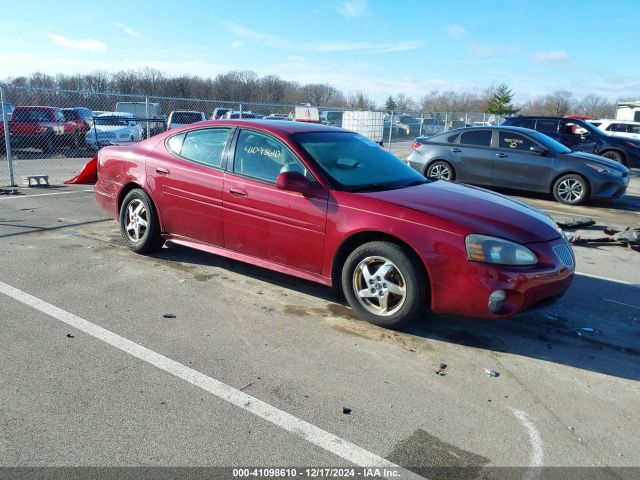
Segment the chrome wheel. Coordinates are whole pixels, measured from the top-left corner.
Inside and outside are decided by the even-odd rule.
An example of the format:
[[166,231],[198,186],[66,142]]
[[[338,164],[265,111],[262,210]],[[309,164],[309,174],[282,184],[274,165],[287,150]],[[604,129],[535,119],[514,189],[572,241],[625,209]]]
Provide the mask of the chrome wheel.
[[354,270],[352,287],[358,302],[370,313],[385,316],[392,315],[402,308],[406,298],[406,283],[402,274],[396,265],[384,257],[371,256],[363,259]]
[[568,178],[561,181],[557,189],[557,194],[563,201],[571,203],[575,202],[579,199],[584,195],[584,187],[582,183],[578,180],[573,178]]
[[140,242],[143,238],[147,230],[148,224],[148,220],[147,211],[142,201],[138,199],[134,199],[128,204],[125,215],[125,232],[129,240],[133,242]]
[[447,165],[440,163],[437,164],[433,165],[429,168],[427,176],[430,178],[447,181],[451,180],[451,170]]

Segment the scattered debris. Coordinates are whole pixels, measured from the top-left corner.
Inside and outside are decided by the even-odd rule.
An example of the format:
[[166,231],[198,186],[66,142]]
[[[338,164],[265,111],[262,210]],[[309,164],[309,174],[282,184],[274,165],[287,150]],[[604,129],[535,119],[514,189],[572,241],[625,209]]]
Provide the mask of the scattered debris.
[[252,382],[249,382],[248,384],[241,388],[240,387],[240,391],[244,391],[244,390],[252,385]]
[[393,332],[392,335],[395,336],[399,336],[397,332]]
[[13,188],[14,189],[0,189],[0,195],[18,195],[20,194],[17,189]]
[[66,336],[68,338],[75,338],[75,336],[69,333],[67,333]]
[[343,414],[350,415],[352,411],[352,409],[347,407],[343,407]]
[[497,371],[493,370],[491,370],[485,369],[485,372],[488,376],[493,377],[499,377],[500,375]]
[[175,319],[176,317],[176,315],[171,313],[167,313],[163,315],[163,318],[168,319]]
[[588,244],[609,244],[628,247],[640,252],[640,228],[627,227],[622,230],[611,227],[604,227],[604,233],[609,236],[605,237],[583,238],[579,236],[573,236],[570,242],[575,245]]
[[436,374],[440,376],[446,376],[446,372],[445,371],[447,367],[447,364],[443,363],[441,363],[438,370],[435,371]]
[[568,430],[573,431],[575,430],[573,426],[568,426]]
[[559,227],[571,229],[592,226],[596,223],[593,219],[589,218],[571,218],[569,219],[563,219],[556,222]]
[[179,283],[185,283],[186,281],[186,279],[181,279],[180,278]]
[[75,230],[70,229],[63,232],[66,235],[70,235],[74,236],[77,235],[77,231]]

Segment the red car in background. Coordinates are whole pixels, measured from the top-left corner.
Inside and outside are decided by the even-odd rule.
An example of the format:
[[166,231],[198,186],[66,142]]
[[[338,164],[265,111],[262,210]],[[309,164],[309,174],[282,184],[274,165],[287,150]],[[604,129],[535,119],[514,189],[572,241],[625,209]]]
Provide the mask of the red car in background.
[[[57,146],[66,145],[78,146],[80,141],[77,132],[76,126],[73,122],[65,120],[62,109],[54,107],[42,106],[16,106],[9,122],[9,129],[11,145],[16,148],[29,147],[40,149],[45,153],[52,153]],[[0,135],[4,134],[4,127],[0,121]]]
[[85,107],[75,107],[71,108],[63,108],[62,111],[65,121],[73,122],[75,126],[75,134],[77,137],[77,144],[80,145],[84,144],[85,135],[93,126],[93,112],[89,109]]
[[125,244],[133,251],[146,254],[160,248],[165,241],[217,254],[327,285],[340,286],[353,310],[362,318],[379,325],[395,328],[421,315],[427,306],[434,312],[493,318],[510,316],[560,297],[572,283],[575,256],[550,216],[516,200],[478,188],[427,179],[365,137],[347,130],[315,124],[275,121],[233,120],[205,122],[170,131],[134,145],[104,147],[82,175],[94,182],[97,167],[96,200],[110,214],[118,220]]

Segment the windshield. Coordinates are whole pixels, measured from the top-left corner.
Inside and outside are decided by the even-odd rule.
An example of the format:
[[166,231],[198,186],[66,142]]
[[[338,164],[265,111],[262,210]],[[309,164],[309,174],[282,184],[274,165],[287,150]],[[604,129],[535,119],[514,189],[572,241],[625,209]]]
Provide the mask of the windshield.
[[302,133],[293,135],[293,139],[313,158],[326,174],[336,189],[348,191],[372,191],[399,188],[428,182],[425,178],[394,156],[366,137],[350,132],[316,132],[314,133]]
[[570,153],[572,150],[568,148],[564,145],[548,136],[532,130],[530,130],[526,133],[535,140],[543,145],[548,149],[556,153],[561,154]]

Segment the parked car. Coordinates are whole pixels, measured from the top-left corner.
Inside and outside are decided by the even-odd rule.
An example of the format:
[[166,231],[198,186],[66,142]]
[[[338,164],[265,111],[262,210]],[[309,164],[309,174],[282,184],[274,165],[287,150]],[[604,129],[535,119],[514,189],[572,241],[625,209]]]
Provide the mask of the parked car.
[[591,120],[588,122],[613,136],[630,138],[635,139],[640,139],[640,122],[627,121],[621,120],[602,119],[598,120]]
[[167,122],[167,130],[173,129],[180,127],[190,124],[206,120],[205,112],[193,111],[189,111],[181,110],[179,111],[174,111],[170,112]]
[[78,143],[81,144],[84,140],[85,134],[93,127],[93,113],[90,109],[83,107],[75,107],[71,108],[63,108],[62,111],[65,120],[71,122],[75,125],[75,133],[78,137]]
[[320,113],[320,123],[326,125],[338,127],[342,127],[343,116],[344,112],[342,111],[324,111]]
[[507,117],[503,125],[522,127],[536,130],[558,141],[573,150],[588,152],[603,156],[623,164],[629,167],[635,167],[640,165],[640,140],[618,137],[609,135],[585,120],[559,117],[529,116],[518,116],[516,117]]
[[262,118],[262,116],[249,111],[247,112],[232,111],[228,111],[223,118],[226,119],[251,119]]
[[400,115],[398,118],[398,127],[400,132],[407,136],[416,136],[420,135],[422,122],[421,119],[415,118],[411,116],[407,115]]
[[215,120],[224,118],[227,113],[228,112],[232,110],[229,108],[215,108],[212,113],[211,118],[211,120]]
[[327,285],[341,286],[350,305],[359,316],[375,324],[393,328],[420,317],[428,305],[435,312],[494,318],[506,317],[557,299],[570,285],[574,272],[574,256],[560,230],[547,214],[502,195],[448,182],[428,180],[375,143],[356,133],[317,124],[233,120],[205,122],[125,147],[106,147],[85,167],[84,174],[71,183],[95,182],[95,198],[102,208],[119,221],[124,243],[134,252],[149,253],[161,247],[165,240]]
[[272,113],[264,117],[265,120],[279,120],[286,121],[290,120],[289,116],[286,114],[274,113]]
[[94,149],[98,149],[103,146],[116,143],[137,142],[141,141],[144,136],[143,128],[139,123],[135,121],[133,114],[124,112],[109,112],[94,118],[94,127],[85,134],[85,142],[87,146]]
[[[16,106],[13,111],[9,125],[10,138],[12,147],[28,147],[40,149],[45,153],[52,153],[56,147],[66,145],[79,146],[80,139],[77,135],[75,123],[65,120],[62,110],[56,107],[42,106]],[[4,125],[0,121],[0,135],[4,135]]]
[[144,137],[148,136],[153,136],[166,130],[166,118],[162,113],[159,103],[145,102],[117,102],[115,111],[118,113],[124,113],[131,114],[141,126]]
[[618,198],[625,193],[629,180],[629,169],[619,163],[599,156],[582,152],[574,152],[547,136],[532,130],[515,127],[501,126],[458,129],[430,138],[419,137],[406,163],[426,177],[444,180],[546,193],[552,193],[557,201],[566,204],[579,204],[591,199],[605,199]]

